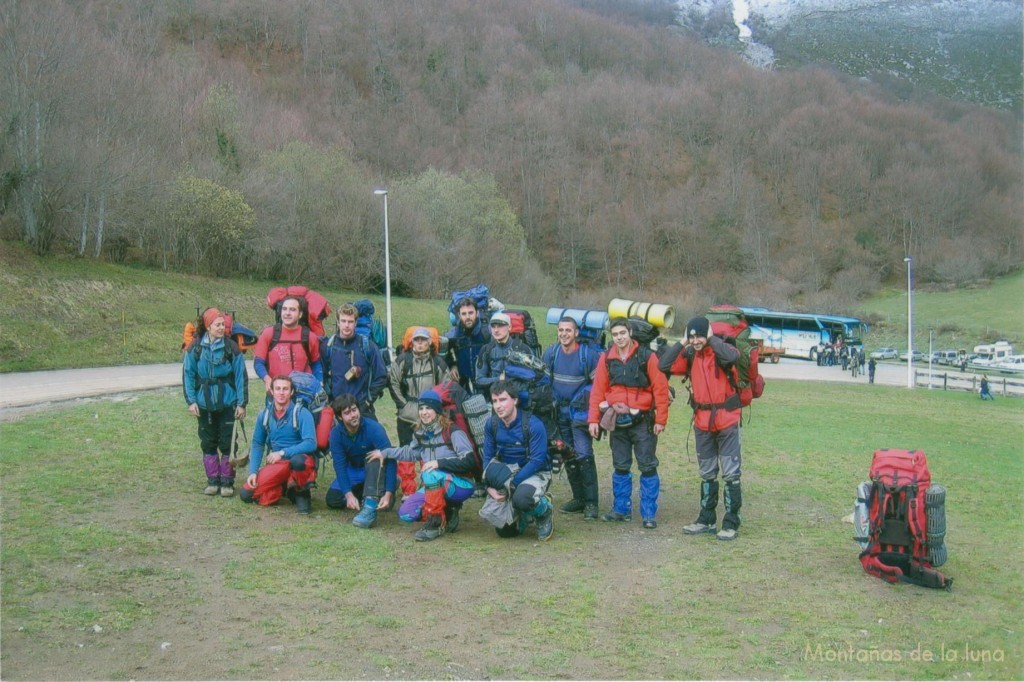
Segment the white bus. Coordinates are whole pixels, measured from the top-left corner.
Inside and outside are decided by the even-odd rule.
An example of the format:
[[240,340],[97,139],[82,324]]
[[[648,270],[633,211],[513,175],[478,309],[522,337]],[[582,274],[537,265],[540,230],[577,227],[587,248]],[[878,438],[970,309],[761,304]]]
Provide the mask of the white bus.
[[844,316],[776,311],[758,307],[740,307],[751,328],[751,338],[762,339],[765,346],[784,348],[784,356],[815,360],[821,344],[831,344],[839,341],[848,346],[861,346],[863,333],[868,328],[860,319]]

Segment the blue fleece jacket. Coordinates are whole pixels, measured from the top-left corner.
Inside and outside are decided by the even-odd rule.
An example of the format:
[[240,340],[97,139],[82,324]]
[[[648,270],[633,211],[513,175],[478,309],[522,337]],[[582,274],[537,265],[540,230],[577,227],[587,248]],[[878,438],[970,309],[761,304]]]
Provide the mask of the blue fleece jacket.
[[[391,443],[385,430],[379,423],[371,418],[363,416],[359,428],[355,434],[350,434],[343,423],[336,424],[330,433],[330,448],[337,481],[330,487],[339,488],[344,494],[352,491],[354,478],[356,483],[363,480],[362,472],[365,468],[365,458],[368,453],[375,450],[384,450],[391,447]],[[385,492],[395,492],[397,485],[397,466],[395,460],[385,460]]]
[[543,422],[531,413],[529,423],[529,443],[524,443],[522,420],[524,412],[518,409],[516,416],[508,427],[496,414],[489,417],[485,430],[483,453],[483,470],[495,456],[501,462],[507,465],[518,465],[519,469],[513,479],[513,485],[517,486],[537,472],[551,470],[551,463],[547,448],[547,434]]
[[249,470],[251,475],[258,473],[268,443],[270,452],[281,450],[285,459],[290,459],[296,455],[306,454],[313,455],[316,450],[316,433],[312,414],[304,407],[298,407],[291,402],[281,418],[276,417],[273,405],[260,412],[257,418],[251,445]]

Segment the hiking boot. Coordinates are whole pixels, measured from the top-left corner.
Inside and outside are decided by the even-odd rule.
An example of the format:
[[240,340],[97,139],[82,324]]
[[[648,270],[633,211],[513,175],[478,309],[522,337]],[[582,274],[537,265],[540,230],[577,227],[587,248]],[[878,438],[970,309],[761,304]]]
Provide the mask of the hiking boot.
[[204,489],[203,494],[211,496],[215,496],[219,494],[220,489],[219,485],[215,484],[208,484]]
[[644,519],[642,523],[644,529],[657,529],[657,522],[653,519]]
[[696,522],[683,527],[683,534],[696,535],[708,533],[716,533],[716,526]]
[[718,540],[725,541],[732,541],[736,539],[738,532],[735,528],[724,528],[718,532],[716,536]]
[[296,492],[294,498],[294,503],[298,514],[305,515],[309,515],[311,512],[311,494],[307,491],[302,492]]
[[460,519],[459,515],[460,509],[459,507],[450,507],[446,509],[447,517],[447,528],[446,532],[451,533],[456,532],[459,526]]
[[232,497],[234,494],[234,490],[233,485],[222,485],[220,489],[220,496],[225,497]]
[[584,513],[586,506],[583,500],[573,499],[559,507],[560,511],[566,513]]
[[429,515],[422,528],[414,534],[415,541],[431,541],[436,539],[444,533],[445,529],[442,525],[442,517],[439,515]]
[[432,541],[441,536],[444,532],[443,528],[426,525],[414,534],[414,539],[417,541]]
[[353,525],[360,528],[370,528],[375,524],[377,517],[378,500],[368,497],[363,499],[363,504],[361,509],[354,517],[352,521]]
[[601,516],[601,520],[607,522],[627,522],[631,521],[631,514],[622,514],[611,510],[610,512],[606,513]]
[[543,541],[549,540],[553,534],[553,514],[551,509],[549,508],[545,513],[536,519],[537,533],[538,540]]
[[598,505],[591,503],[585,505],[583,512],[583,516],[585,521],[590,521],[597,520],[599,517]]

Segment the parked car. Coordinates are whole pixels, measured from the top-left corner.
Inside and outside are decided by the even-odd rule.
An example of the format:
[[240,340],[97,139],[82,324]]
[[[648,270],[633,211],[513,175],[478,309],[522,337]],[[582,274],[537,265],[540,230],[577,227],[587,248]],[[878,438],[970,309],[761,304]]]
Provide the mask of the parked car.
[[870,357],[877,360],[892,359],[898,359],[899,355],[897,350],[894,348],[886,347],[882,347],[870,353]]
[[933,362],[940,364],[951,365],[959,365],[959,357],[956,350],[948,349],[946,350],[936,351],[933,355]]
[[913,350],[908,352],[906,351],[899,355],[899,359],[903,361],[907,361],[908,357],[912,357],[912,362],[918,362],[924,359],[924,352]]

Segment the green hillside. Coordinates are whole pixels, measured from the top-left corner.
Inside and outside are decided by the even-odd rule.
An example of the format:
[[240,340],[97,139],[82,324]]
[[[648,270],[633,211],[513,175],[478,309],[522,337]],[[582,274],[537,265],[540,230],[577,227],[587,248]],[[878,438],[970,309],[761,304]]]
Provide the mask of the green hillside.
[[[183,324],[196,316],[196,307],[214,306],[236,313],[236,319],[255,330],[273,322],[273,315],[263,302],[269,288],[295,282],[276,282],[239,279],[220,279],[108,264],[89,260],[58,257],[40,258],[21,248],[0,241],[0,280],[7,291],[0,309],[0,372],[147,363],[178,362]],[[435,326],[442,330],[449,328],[447,302],[393,297],[393,314],[396,343],[405,327],[415,324]],[[385,318],[384,295],[321,289],[334,309],[344,302],[362,298],[374,300],[379,318]],[[546,308],[526,306],[537,322],[542,343],[554,342],[554,327],[544,324]],[[501,291],[493,293],[509,307],[521,307],[517,301],[506,299]],[[324,325],[333,330],[333,315]]]
[[[234,312],[240,322],[257,330],[274,320],[263,302],[269,288],[288,283],[242,279],[219,279],[63,257],[40,258],[19,247],[0,242],[0,280],[7,291],[0,309],[0,372],[178,361],[182,325],[195,315],[196,307],[212,305]],[[963,348],[997,338],[1024,341],[1024,272],[984,287],[944,292],[915,292],[915,346],[927,349],[929,327],[936,331],[935,348]],[[871,325],[865,341],[869,348],[885,345],[906,346],[906,291],[890,290],[863,303],[857,312]],[[447,301],[393,297],[393,318],[396,338],[408,325],[425,324],[447,329]],[[508,306],[527,307],[536,319],[542,343],[554,342],[554,327],[545,323],[547,305],[528,306],[497,289],[493,293]],[[383,295],[340,290],[322,290],[334,309],[343,302],[366,297],[374,301],[380,318],[385,316]],[[677,318],[686,318],[692,311],[682,309],[677,301],[665,300],[677,306]]]
[[[977,344],[1002,338],[1017,342],[1024,342],[1024,271],[994,281],[989,286],[979,286],[948,291],[914,291],[915,346],[923,351],[928,348],[929,329],[934,331],[936,348],[970,348]],[[861,304],[859,313],[873,325],[868,338],[876,345],[894,345],[903,349],[906,345],[907,291],[903,290],[886,290]]]

